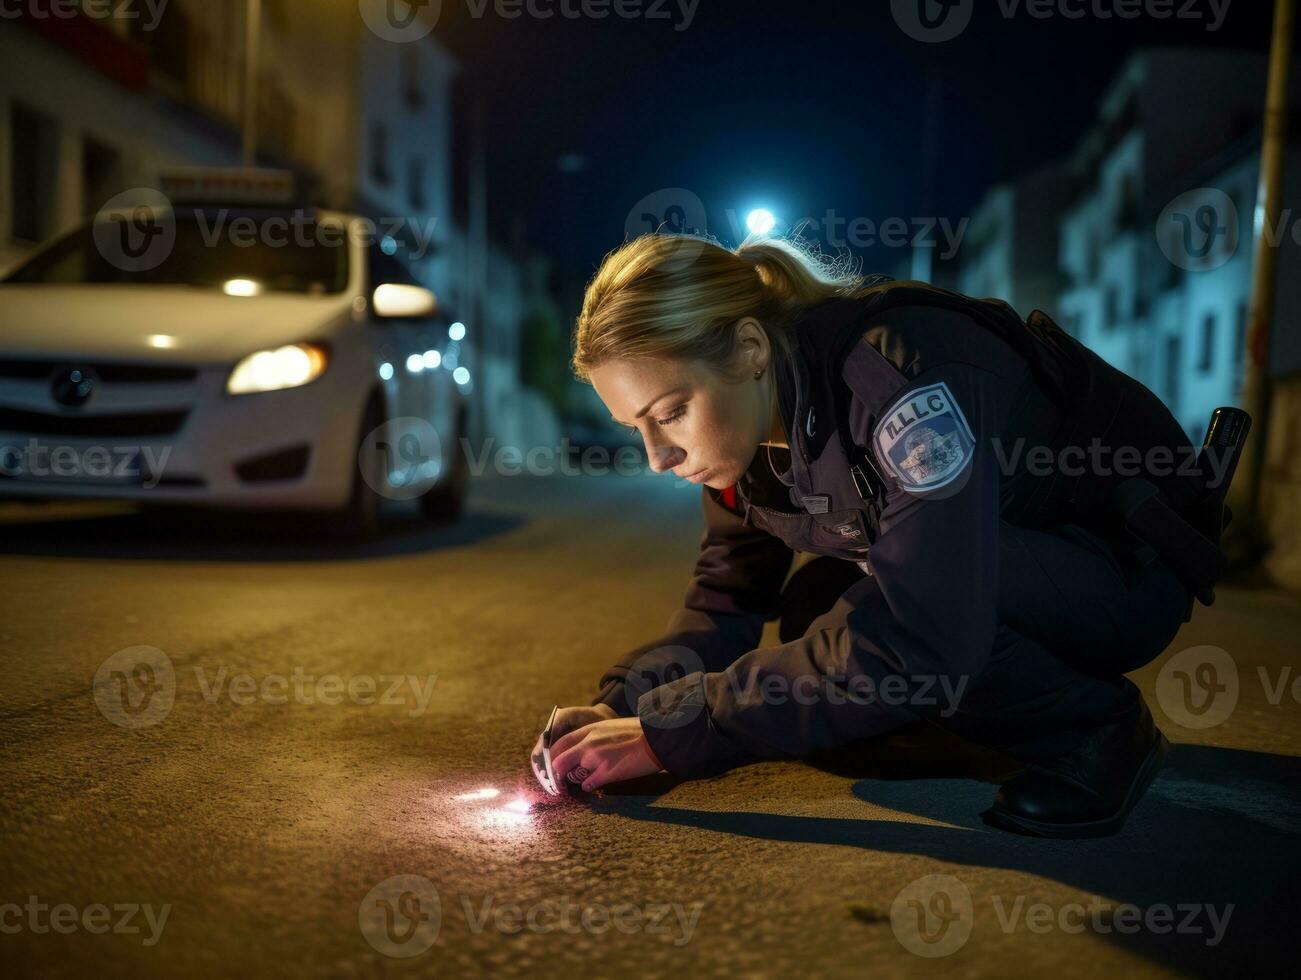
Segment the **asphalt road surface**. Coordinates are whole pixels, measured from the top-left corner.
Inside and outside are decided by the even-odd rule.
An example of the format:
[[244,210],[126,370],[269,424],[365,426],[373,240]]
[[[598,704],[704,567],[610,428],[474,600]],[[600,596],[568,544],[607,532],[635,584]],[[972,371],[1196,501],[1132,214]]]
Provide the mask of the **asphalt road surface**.
[[660,476],[479,479],[462,523],[433,529],[398,511],[373,543],[343,546],[283,522],[143,514],[118,505],[0,505],[0,787],[0,958],[9,976],[488,975],[601,976],[975,976],[1261,975],[1293,965],[1299,907],[1301,605],[1294,596],[1238,584],[1193,616],[1164,657],[1136,675],[1174,747],[1166,767],[1119,837],[1089,842],[1043,842],[994,831],[978,820],[1009,762],[915,729],[868,741],[817,761],[754,764],[709,781],[626,784],[590,801],[547,802],[532,780],[525,758],[552,704],[586,704],[605,665],[659,632],[683,593],[700,538],[699,490]]

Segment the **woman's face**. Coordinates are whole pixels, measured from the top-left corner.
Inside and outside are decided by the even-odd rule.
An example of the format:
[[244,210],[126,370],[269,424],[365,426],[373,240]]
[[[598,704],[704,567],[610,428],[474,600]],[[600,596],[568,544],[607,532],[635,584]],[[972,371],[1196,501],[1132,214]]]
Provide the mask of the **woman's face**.
[[[744,380],[731,381],[698,362],[660,359],[613,360],[589,371],[590,381],[615,421],[641,434],[653,472],[667,472],[720,490],[735,484],[749,467],[760,444],[770,438],[774,428],[768,343],[756,321],[742,321],[736,369]],[[756,381],[752,374],[762,367],[765,374]]]

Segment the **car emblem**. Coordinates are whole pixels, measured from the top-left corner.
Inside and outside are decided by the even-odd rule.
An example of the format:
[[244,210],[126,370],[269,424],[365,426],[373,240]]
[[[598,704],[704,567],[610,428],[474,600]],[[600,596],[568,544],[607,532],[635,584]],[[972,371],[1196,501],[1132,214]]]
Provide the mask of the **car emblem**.
[[61,405],[69,407],[78,407],[84,405],[89,399],[94,391],[97,378],[89,368],[79,368],[75,367],[63,370],[55,376],[51,384],[51,393],[55,401]]

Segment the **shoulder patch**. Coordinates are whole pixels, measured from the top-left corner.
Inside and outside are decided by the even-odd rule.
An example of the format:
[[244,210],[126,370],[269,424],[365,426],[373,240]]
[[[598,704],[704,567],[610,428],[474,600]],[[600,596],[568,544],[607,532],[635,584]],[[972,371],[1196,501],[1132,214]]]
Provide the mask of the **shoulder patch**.
[[946,486],[961,474],[974,455],[975,440],[969,425],[946,383],[940,382],[906,392],[883,413],[874,430],[873,441],[878,457],[906,492],[919,495]]

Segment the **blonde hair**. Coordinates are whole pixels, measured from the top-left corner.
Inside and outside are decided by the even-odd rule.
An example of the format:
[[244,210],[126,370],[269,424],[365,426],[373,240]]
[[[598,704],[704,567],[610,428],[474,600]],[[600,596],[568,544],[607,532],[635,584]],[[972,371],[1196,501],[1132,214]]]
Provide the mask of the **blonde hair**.
[[571,367],[577,379],[590,384],[590,370],[611,359],[643,357],[702,361],[721,374],[735,353],[735,323],[745,316],[756,318],[782,357],[790,350],[785,333],[803,312],[829,299],[861,293],[865,281],[849,256],[827,257],[793,240],[773,238],[747,239],[733,252],[707,236],[651,233],[630,240],[608,254],[586,288],[583,304],[575,323]]

